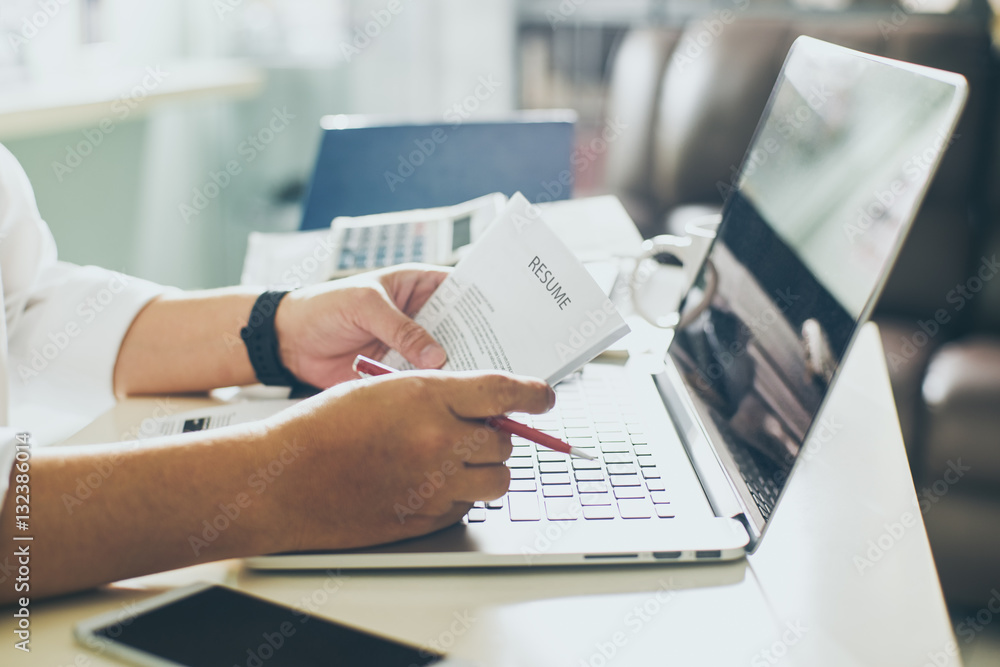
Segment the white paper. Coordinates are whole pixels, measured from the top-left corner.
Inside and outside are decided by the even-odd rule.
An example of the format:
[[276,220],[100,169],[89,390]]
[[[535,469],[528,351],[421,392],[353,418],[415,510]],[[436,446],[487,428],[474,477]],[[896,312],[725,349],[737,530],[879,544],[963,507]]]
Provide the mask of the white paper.
[[138,439],[145,439],[196,431],[207,430],[266,419],[276,413],[299,402],[299,399],[266,399],[262,400],[251,400],[200,408],[172,415],[167,418],[149,418],[143,422],[139,430]]
[[328,280],[333,273],[339,248],[336,236],[330,228],[309,231],[278,233],[250,232],[241,279],[241,285],[291,289],[302,286],[315,284]]
[[[503,213],[489,228],[415,317],[445,349],[448,355],[445,370],[470,370],[495,369],[544,378],[552,385],[574,371],[626,334],[630,330],[610,300],[583,265],[545,223],[539,210],[518,193],[513,196]],[[396,351],[390,351],[383,361],[400,369],[412,368]]]

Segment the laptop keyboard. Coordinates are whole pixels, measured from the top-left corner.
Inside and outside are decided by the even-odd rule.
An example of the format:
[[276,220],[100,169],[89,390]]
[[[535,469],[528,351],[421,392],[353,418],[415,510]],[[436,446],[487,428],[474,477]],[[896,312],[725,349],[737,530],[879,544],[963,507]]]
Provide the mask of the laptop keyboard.
[[730,452],[739,469],[741,475],[748,487],[755,503],[763,518],[767,520],[772,512],[781,489],[772,475],[766,475],[751,454],[744,447],[731,447]]
[[509,493],[494,501],[476,503],[466,516],[468,524],[497,520],[520,522],[547,520],[558,521],[675,518],[674,506],[652,456],[646,433],[630,399],[630,390],[622,377],[601,371],[600,366],[590,366],[556,386],[557,406],[545,415],[511,415],[596,457],[593,461],[568,456],[515,436],[513,453],[507,463],[511,473]]

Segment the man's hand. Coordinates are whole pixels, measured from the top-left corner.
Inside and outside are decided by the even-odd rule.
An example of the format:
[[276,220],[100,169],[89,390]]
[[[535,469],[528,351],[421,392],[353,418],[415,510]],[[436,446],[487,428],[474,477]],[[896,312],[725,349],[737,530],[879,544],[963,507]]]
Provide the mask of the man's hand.
[[[503,462],[512,450],[508,436],[485,427],[480,418],[515,410],[542,412],[551,405],[555,394],[541,381],[495,373],[409,372],[338,385],[262,422],[163,437],[138,448],[132,443],[93,446],[43,447],[32,455],[32,599],[74,591],[113,581],[213,560],[305,549],[336,549],[373,545],[426,533],[458,521],[473,501],[497,498],[508,490],[509,473]],[[8,544],[15,534],[15,484],[10,484],[0,515],[0,540]],[[93,470],[108,470],[101,484],[78,498],[75,491]],[[11,602],[18,595],[10,585],[0,587],[0,604]]]
[[512,451],[510,436],[487,427],[481,419],[513,411],[540,413],[552,408],[556,396],[544,381],[498,373],[431,373],[409,372],[339,385],[271,418],[266,447],[275,452],[292,445],[301,457],[268,490],[269,513],[279,521],[284,549],[342,549],[390,542],[443,528],[459,520],[475,501],[495,499],[507,493],[511,473],[503,463]]
[[275,320],[282,362],[299,380],[324,388],[356,377],[351,367],[358,353],[378,359],[390,348],[396,349],[417,368],[438,369],[446,360],[445,352],[426,331],[411,319],[448,274],[445,270],[416,265],[403,265],[309,287],[292,292],[284,298],[278,308]]
[[[413,264],[363,274],[294,291],[281,300],[274,318],[282,362],[299,380],[323,388],[357,377],[351,368],[357,353],[378,359],[390,346],[419,368],[438,368],[445,362],[445,351],[412,318],[448,274],[444,269]],[[235,287],[201,291],[168,293],[150,302],[136,317],[122,342],[114,372],[114,388],[118,395],[154,394],[204,391],[220,387],[255,383],[256,377],[240,333],[260,292],[258,288]]]

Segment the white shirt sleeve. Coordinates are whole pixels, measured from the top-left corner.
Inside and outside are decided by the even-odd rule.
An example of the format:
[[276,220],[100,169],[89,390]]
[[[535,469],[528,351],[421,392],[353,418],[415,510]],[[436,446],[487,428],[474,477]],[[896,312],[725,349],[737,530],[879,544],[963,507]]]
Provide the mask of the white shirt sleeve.
[[0,511],[2,511],[3,504],[9,485],[10,479],[10,475],[14,462],[16,450],[16,430],[8,427],[0,427]]
[[14,327],[8,329],[9,360],[8,371],[12,393],[29,390],[28,386],[43,378],[49,381],[64,378],[81,391],[94,391],[113,396],[113,372],[119,349],[127,331],[139,311],[153,298],[164,292],[163,287],[143,280],[92,266],[83,267],[56,261],[43,269]]
[[[30,184],[24,171],[5,147],[0,146],[0,277],[2,281],[6,336],[6,378],[2,378],[13,402],[25,397],[35,401],[36,388],[46,386],[70,386],[79,396],[113,398],[113,372],[120,346],[134,318],[147,303],[168,289],[150,282],[92,266],[82,267],[58,261],[54,240],[38,211]],[[7,486],[14,450],[14,432],[3,428],[0,433],[0,489]],[[25,424],[11,424],[16,430]]]

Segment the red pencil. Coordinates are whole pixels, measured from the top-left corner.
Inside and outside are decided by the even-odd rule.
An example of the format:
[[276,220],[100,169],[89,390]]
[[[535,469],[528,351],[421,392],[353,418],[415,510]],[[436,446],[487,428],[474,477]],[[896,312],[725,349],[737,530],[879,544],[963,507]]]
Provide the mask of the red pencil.
[[[595,457],[552,436],[504,416],[495,416],[483,420],[491,427],[526,439],[556,451],[594,461]],[[359,354],[354,361],[353,368],[360,376],[374,376],[397,372],[395,369]]]

